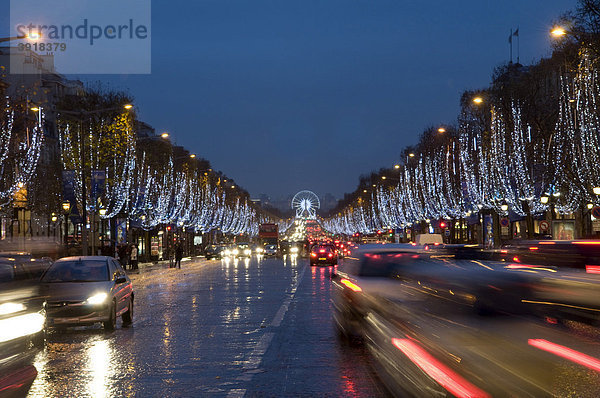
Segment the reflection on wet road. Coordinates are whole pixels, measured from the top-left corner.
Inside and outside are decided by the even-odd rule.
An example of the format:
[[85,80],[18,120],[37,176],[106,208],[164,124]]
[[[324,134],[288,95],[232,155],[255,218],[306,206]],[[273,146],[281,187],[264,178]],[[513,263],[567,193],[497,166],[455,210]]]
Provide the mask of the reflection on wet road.
[[332,269],[309,267],[306,260],[292,258],[276,259],[252,259],[213,261],[199,260],[183,263],[181,270],[155,266],[144,269],[132,276],[136,295],[134,325],[129,328],[118,327],[114,333],[106,333],[99,327],[78,328],[50,333],[46,349],[38,355],[35,365],[39,374],[29,393],[29,397],[70,396],[86,397],[179,396],[383,396],[372,375],[366,353],[362,348],[349,348],[338,344],[331,319],[330,298]]

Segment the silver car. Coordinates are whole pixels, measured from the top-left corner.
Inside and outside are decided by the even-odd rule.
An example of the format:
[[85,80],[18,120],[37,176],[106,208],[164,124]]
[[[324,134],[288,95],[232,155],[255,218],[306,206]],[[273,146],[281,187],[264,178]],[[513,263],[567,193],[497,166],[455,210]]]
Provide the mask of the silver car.
[[114,330],[116,326],[116,319],[121,315],[124,326],[132,323],[134,298],[132,283],[118,261],[112,257],[100,256],[84,256],[80,257],[69,257],[57,260],[45,273],[41,279],[42,285],[47,298],[47,321],[49,327],[93,324],[101,321],[106,330]]

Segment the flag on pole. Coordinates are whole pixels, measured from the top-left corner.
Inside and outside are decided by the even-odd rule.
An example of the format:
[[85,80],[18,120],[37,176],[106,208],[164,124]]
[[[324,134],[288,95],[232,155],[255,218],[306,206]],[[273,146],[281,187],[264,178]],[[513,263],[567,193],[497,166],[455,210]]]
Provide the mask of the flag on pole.
[[510,35],[509,36],[508,41],[511,45],[512,43],[512,38],[513,36],[517,36],[518,38],[519,34],[519,28],[517,28],[514,32],[513,34],[512,30]]

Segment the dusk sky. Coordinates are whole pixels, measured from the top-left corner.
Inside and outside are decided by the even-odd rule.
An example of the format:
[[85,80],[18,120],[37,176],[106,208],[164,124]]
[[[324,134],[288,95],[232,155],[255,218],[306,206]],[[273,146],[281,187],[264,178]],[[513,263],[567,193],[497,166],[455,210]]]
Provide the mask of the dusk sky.
[[[403,147],[416,143],[421,132],[429,126],[456,122],[461,91],[487,87],[494,67],[509,60],[508,37],[511,29],[520,28],[520,62],[526,65],[550,54],[551,46],[548,30],[559,15],[575,6],[575,0],[523,1],[440,1],[420,2],[363,0],[242,1],[212,0],[185,1],[174,0],[152,2],[152,75],[80,76],[82,80],[107,82],[113,89],[125,89],[134,96],[140,118],[154,126],[158,132],[169,131],[176,143],[207,159],[255,196],[265,193],[277,199],[307,188],[321,194],[330,192],[339,197],[355,188],[359,175],[396,163]],[[0,18],[3,34],[9,30],[8,1],[2,0],[5,6]]]

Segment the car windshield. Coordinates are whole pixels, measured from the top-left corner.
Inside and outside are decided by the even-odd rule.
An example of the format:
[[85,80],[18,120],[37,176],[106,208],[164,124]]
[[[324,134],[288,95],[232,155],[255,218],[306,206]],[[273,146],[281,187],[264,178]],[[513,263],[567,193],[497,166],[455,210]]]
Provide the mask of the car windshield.
[[43,277],[41,281],[50,283],[57,282],[89,282],[108,281],[109,279],[108,266],[106,261],[98,260],[81,260],[77,261],[63,261],[55,263],[52,267],[50,267]]
[[240,249],[246,249],[250,246],[247,244],[239,244],[237,247]]
[[276,249],[276,246],[274,245],[268,245],[267,244],[266,249],[270,249],[272,250]]

